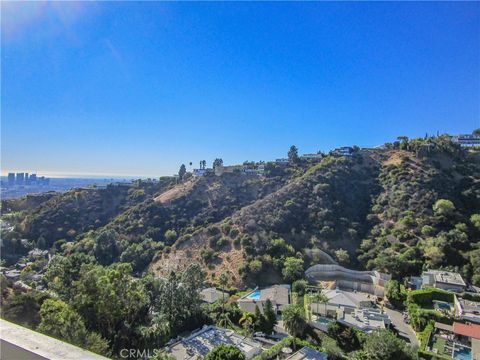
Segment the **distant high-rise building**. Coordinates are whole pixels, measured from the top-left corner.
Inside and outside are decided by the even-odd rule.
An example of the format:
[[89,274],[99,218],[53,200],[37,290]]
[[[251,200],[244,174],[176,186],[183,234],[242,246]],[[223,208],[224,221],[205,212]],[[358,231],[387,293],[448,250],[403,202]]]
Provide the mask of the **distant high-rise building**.
[[29,173],[25,173],[24,182],[25,185],[29,185],[30,183],[29,177]]
[[24,178],[25,174],[23,173],[17,173],[16,176],[16,184],[19,185],[23,185],[24,183]]
[[31,174],[29,178],[31,184],[36,184],[37,180],[37,175],[35,174]]
[[13,173],[8,173],[8,184],[9,186],[13,186],[15,183],[15,174]]

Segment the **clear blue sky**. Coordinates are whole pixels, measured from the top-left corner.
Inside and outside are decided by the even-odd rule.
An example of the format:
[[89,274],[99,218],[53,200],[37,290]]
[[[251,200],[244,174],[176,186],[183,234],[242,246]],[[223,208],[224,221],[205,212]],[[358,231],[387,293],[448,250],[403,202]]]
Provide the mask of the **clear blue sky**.
[[190,3],[152,2],[12,3],[2,2],[1,109],[2,171],[19,170],[72,174],[166,175],[176,172],[180,164],[222,157],[227,164],[253,160],[267,160],[285,156],[289,146],[295,143],[302,154],[346,145],[373,146],[395,139],[397,135],[422,136],[427,132],[469,133],[480,124],[480,3],[413,2],[395,3],[286,3]]

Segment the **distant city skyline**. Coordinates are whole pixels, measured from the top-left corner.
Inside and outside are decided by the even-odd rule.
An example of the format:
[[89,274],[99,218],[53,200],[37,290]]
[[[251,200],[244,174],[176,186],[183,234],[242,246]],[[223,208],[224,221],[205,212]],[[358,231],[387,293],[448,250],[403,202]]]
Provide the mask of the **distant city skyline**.
[[286,156],[289,145],[295,144],[301,153],[311,153],[348,145],[374,147],[402,135],[417,137],[439,132],[452,134],[469,133],[480,126],[480,2],[312,2],[244,3],[130,2],[5,2],[1,3],[1,57],[1,174],[30,171],[50,177],[156,177],[175,174],[180,165],[223,158],[225,164],[236,164],[248,160],[270,160]]

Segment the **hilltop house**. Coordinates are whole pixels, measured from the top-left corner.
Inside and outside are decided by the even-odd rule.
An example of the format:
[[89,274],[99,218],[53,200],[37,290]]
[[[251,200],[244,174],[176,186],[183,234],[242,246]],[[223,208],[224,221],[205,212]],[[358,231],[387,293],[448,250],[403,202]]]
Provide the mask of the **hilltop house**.
[[247,312],[254,313],[257,305],[263,313],[263,306],[267,299],[270,300],[276,312],[279,313],[290,303],[290,285],[275,285],[261,290],[257,289],[240,298],[237,302],[239,306],[242,310]]
[[301,159],[306,160],[318,160],[318,161],[322,159],[323,157],[323,155],[322,154],[318,154],[312,153],[314,154],[304,154],[300,156]]
[[458,144],[463,147],[467,147],[480,146],[480,136],[472,134],[460,134],[462,135],[453,136],[451,137],[451,141]]
[[457,273],[440,270],[430,270],[422,273],[422,286],[432,287],[448,291],[457,292],[461,292],[465,290],[467,286],[463,279],[461,275]]
[[332,154],[336,156],[352,156],[353,154],[353,148],[351,147],[339,147],[341,148],[337,148],[332,151]]

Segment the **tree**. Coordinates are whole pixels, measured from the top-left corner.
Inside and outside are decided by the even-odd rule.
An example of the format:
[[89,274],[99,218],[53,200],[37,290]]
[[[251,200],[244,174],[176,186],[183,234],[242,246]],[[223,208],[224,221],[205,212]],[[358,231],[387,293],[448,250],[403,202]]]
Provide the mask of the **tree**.
[[480,136],[480,128],[475,129],[472,133],[474,134],[472,135]]
[[329,299],[322,291],[318,291],[314,294],[313,294],[312,298],[317,304],[317,314],[319,313],[318,308],[318,304],[320,303],[324,304],[324,315],[328,314],[327,313],[327,306]]
[[302,277],[303,273],[303,270],[304,260],[299,258],[291,257],[287,257],[284,263],[284,266],[282,270],[282,274],[285,280],[290,282],[298,279]]
[[292,283],[292,291],[297,293],[299,296],[303,296],[307,287],[308,284],[306,280],[297,280]]
[[119,252],[118,250],[117,243],[118,234],[113,230],[103,230],[94,240],[94,254],[98,262],[104,265],[108,265],[114,262],[118,256]]
[[288,158],[289,162],[293,164],[297,164],[299,161],[298,150],[296,146],[294,145],[292,145],[289,150],[288,153]]
[[184,164],[183,163],[180,167],[178,174],[181,181],[183,179],[186,173],[186,168]]
[[455,206],[452,201],[444,199],[439,199],[434,203],[433,208],[434,213],[438,216],[449,217],[455,212]]
[[368,359],[377,360],[407,360],[418,359],[418,355],[416,350],[405,342],[395,336],[394,334],[387,330],[377,330],[369,334],[366,339],[363,349]]
[[335,256],[339,263],[344,265],[349,263],[349,261],[350,261],[348,252],[346,250],[339,248],[341,249],[339,249],[335,251]]
[[264,330],[267,333],[272,333],[277,322],[276,314],[271,301],[269,300],[271,299],[267,299],[263,305],[263,311],[266,321],[265,325]]
[[205,169],[206,167],[206,160],[201,160],[200,163],[200,169]]
[[83,320],[78,313],[61,300],[47,299],[42,305],[40,312],[42,320],[37,330],[68,342],[108,356],[108,343],[96,333],[89,333],[86,328]]
[[470,216],[470,220],[474,227],[479,231],[480,231],[480,214],[473,214]]
[[232,345],[219,345],[213,349],[206,355],[205,360],[245,360],[245,355],[236,347]]
[[293,342],[295,347],[295,338],[302,336],[307,326],[303,310],[300,306],[295,304],[291,304],[284,309],[282,313],[283,323],[285,328],[290,335],[294,337],[294,341]]
[[250,335],[252,332],[252,327],[254,324],[254,318],[253,314],[246,312],[245,312],[239,320],[239,324],[243,327],[247,334],[248,335]]
[[400,283],[396,280],[390,280],[386,282],[385,287],[385,294],[389,301],[396,307],[404,306],[403,305],[403,303],[405,299],[405,296],[401,291],[400,287]]
[[81,269],[81,277],[75,284],[74,298],[71,302],[73,307],[82,317],[90,329],[96,329],[105,338],[110,341],[115,352],[128,344],[132,345],[132,338],[136,338],[135,331],[137,326],[143,323],[148,313],[148,297],[142,282],[132,277],[132,265],[123,263],[117,263],[108,267],[90,264],[83,265]]
[[216,158],[213,163],[213,167],[214,169],[218,166],[223,166],[223,160],[220,158]]

